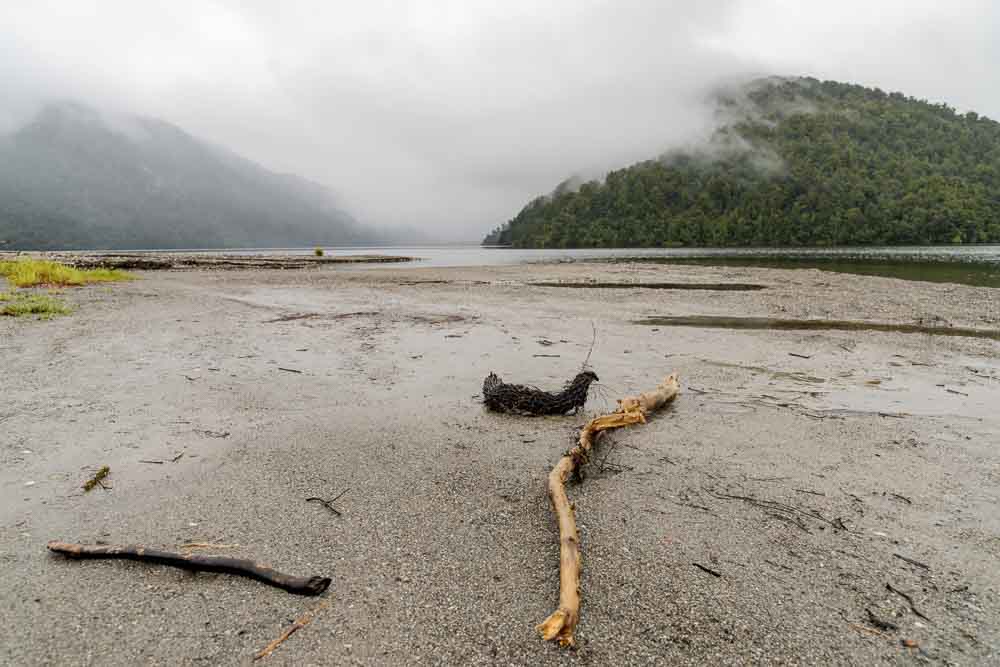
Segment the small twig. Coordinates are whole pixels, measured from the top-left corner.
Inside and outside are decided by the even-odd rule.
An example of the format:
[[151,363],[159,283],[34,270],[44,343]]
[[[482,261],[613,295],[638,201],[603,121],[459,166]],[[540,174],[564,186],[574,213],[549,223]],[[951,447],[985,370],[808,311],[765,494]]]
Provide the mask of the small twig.
[[177,455],[171,459],[171,462],[175,463],[181,459],[184,455],[184,452],[182,452]]
[[911,499],[905,496],[898,494],[890,492],[889,495],[905,502],[908,504],[912,505],[913,503]]
[[917,609],[913,600],[910,595],[894,587],[889,583],[886,584],[886,589],[902,597],[907,601],[912,612],[917,616],[929,622],[931,622],[929,618]]
[[793,568],[775,562],[764,558],[764,562],[769,564],[775,567],[786,570],[786,571],[793,572]]
[[882,637],[888,637],[885,633],[875,629],[853,623],[848,623],[849,627],[863,633],[870,635],[874,635]]
[[218,544],[195,542],[181,544],[179,548],[186,549],[210,548],[213,549],[226,549],[239,547],[239,544]]
[[207,437],[218,438],[227,438],[232,434],[228,431],[216,431],[200,429],[196,429],[195,432],[203,435]]
[[812,359],[811,355],[807,355],[799,354],[800,353],[789,352],[788,355],[794,357],[805,359]]
[[765,509],[764,514],[771,517],[795,526],[804,532],[812,534],[808,527],[801,518],[795,516],[791,516],[772,511],[766,511]]
[[558,354],[557,354],[533,354],[532,356],[536,358],[558,358],[562,356]]
[[318,502],[324,506],[333,513],[338,516],[342,516],[342,513],[333,507],[333,503],[347,493],[350,489],[346,489],[335,497],[329,500],[318,497],[311,497],[304,500],[307,502]]
[[870,609],[866,609],[867,616],[872,625],[873,625],[880,630],[888,630],[895,631],[899,629],[899,626],[891,622],[879,618]]
[[141,463],[146,464],[164,464],[164,461],[160,460],[140,460],[137,462]]
[[931,570],[930,566],[926,564],[911,558],[902,555],[898,553],[894,553],[893,556],[910,564],[926,570]]
[[715,516],[718,516],[711,508],[693,503],[684,502],[680,502],[674,501],[675,504],[679,506],[688,507],[705,511]]
[[585,360],[581,366],[581,369],[585,369],[588,366],[594,346],[596,342],[596,326],[593,320],[591,320],[592,328],[592,340],[587,356]]
[[820,496],[826,496],[826,494],[824,493],[806,489],[794,488],[793,487],[793,491]]
[[295,369],[282,367],[278,367],[278,370],[288,372],[299,374],[301,374],[303,371]]
[[328,598],[309,611],[308,611],[294,621],[292,625],[288,628],[277,638],[256,654],[252,660],[256,661],[268,656],[294,633],[309,624],[317,613],[326,607],[332,602],[332,598]]
[[692,565],[705,572],[717,578],[722,578],[723,576],[722,574],[714,570],[696,562],[692,562]]
[[949,393],[955,394],[968,397],[970,395],[967,393],[956,390],[948,388],[945,390]]

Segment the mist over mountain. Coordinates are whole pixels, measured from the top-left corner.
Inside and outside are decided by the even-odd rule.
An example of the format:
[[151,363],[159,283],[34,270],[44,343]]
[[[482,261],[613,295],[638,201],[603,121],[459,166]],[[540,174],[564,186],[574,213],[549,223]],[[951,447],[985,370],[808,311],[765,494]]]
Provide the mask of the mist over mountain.
[[340,206],[332,193],[324,187],[296,176],[275,173],[222,148],[203,142],[170,123],[152,118],[104,113],[73,101],[48,104],[29,123],[0,138],[0,249],[30,249],[279,247],[376,243],[385,240],[381,235],[362,227]]
[[483,242],[529,247],[743,246],[754,245],[803,246],[977,243],[1000,242],[1000,123],[973,112],[961,114],[949,106],[858,85],[806,78],[770,77],[715,92],[719,127],[709,140],[610,173],[601,181],[567,180],[548,195],[531,200],[510,222],[494,230]]

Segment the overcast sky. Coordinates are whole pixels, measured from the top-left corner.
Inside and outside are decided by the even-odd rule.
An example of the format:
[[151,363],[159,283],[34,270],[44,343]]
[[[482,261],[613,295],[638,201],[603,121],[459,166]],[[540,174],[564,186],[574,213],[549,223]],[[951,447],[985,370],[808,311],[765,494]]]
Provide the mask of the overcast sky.
[[503,0],[437,0],[382,2],[183,0],[10,0],[0,3],[0,130],[12,128],[45,97],[70,97],[112,109],[158,116],[278,171],[296,172],[332,187],[359,219],[378,224],[425,226],[443,239],[474,240],[573,173],[596,174],[695,140],[710,129],[705,94],[719,83],[762,74],[807,75],[878,86],[1000,118],[1000,4],[984,0],[684,0]]

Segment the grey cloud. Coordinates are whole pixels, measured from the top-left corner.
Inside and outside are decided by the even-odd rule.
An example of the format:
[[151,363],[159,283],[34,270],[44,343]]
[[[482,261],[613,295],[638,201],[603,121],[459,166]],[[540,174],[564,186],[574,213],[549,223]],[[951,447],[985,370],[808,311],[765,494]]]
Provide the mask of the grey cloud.
[[113,108],[159,116],[273,168],[298,173],[331,186],[361,218],[379,224],[424,226],[443,238],[471,240],[516,213],[526,201],[575,173],[590,176],[698,140],[712,129],[708,93],[724,82],[769,73],[854,80],[1000,115],[1000,93],[990,84],[1000,56],[996,42],[1000,12],[987,2],[910,1],[813,3],[773,0],[654,1],[456,2],[279,3],[195,2],[152,3],[115,1],[69,3],[39,0],[0,7],[0,76],[16,81],[0,118],[19,118],[32,101],[58,92]]

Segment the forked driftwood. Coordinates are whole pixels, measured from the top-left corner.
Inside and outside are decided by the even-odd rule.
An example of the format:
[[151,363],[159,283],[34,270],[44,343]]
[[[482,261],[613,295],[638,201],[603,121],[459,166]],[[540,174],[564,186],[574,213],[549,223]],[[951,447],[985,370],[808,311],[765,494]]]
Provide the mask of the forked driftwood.
[[196,571],[217,572],[249,577],[296,594],[314,596],[323,593],[331,583],[331,579],[317,576],[309,577],[300,577],[284,574],[269,567],[253,561],[222,556],[176,553],[134,545],[121,546],[103,545],[86,545],[52,541],[47,544],[48,550],[74,558],[95,558],[126,559],[161,564]]
[[561,646],[573,646],[575,642],[573,633],[579,619],[580,597],[580,562],[579,537],[572,507],[566,494],[565,483],[587,460],[597,438],[605,431],[645,422],[646,416],[671,402],[680,392],[676,373],[667,376],[655,390],[620,399],[617,412],[600,416],[588,422],[581,431],[577,445],[567,452],[552,470],[548,478],[548,493],[559,524],[560,542],[560,596],[559,607],[537,627],[544,640],[557,640]]

